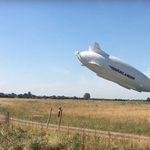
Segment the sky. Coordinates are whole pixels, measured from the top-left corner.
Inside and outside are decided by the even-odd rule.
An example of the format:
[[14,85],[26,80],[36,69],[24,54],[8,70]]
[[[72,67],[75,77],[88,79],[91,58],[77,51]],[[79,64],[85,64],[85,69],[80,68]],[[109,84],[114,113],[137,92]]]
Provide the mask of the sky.
[[0,0],[0,92],[7,93],[15,93],[17,94],[30,92],[36,95],[48,95],[46,96],[57,95],[74,96],[81,97],[86,93],[90,93],[92,98],[107,98],[112,99],[116,98],[121,99],[146,99],[150,97],[150,93],[143,92],[141,93],[131,90],[126,89],[114,83],[99,77],[96,74],[85,67],[81,66],[81,64],[74,54],[77,50],[79,52],[88,50],[89,46],[94,47],[94,43],[98,42],[102,50],[111,55],[123,60],[138,69],[150,78],[150,2],[145,0],[129,1],[121,1],[117,0],[113,1],[107,0],[99,0],[89,1],[83,0],[71,1],[67,0],[63,1],[57,0],[43,0],[18,1],[20,0],[4,1]]

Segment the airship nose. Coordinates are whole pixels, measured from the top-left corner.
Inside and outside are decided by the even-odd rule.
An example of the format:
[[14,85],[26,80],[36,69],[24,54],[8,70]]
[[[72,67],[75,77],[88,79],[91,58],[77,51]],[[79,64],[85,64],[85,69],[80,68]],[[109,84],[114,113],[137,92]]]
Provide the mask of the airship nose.
[[88,61],[88,57],[87,59],[85,52],[78,52],[78,50],[75,54],[81,62],[84,61]]
[[83,52],[78,52],[78,50],[75,54],[82,63],[84,64],[85,63],[89,63],[87,62],[91,61],[93,54],[85,51]]
[[77,56],[80,61],[81,59],[80,52],[76,51],[78,52],[75,52],[75,56]]
[[78,50],[76,53],[75,51],[75,55],[78,56],[79,54]]
[[93,53],[85,52],[81,52],[80,55],[81,59],[83,59],[87,61],[90,61],[91,60],[93,55],[91,54]]

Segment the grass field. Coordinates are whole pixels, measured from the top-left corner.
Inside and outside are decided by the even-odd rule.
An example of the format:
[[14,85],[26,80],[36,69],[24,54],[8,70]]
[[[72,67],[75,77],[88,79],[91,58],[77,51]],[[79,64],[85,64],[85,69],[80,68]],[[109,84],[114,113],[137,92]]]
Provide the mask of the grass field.
[[47,129],[32,127],[22,127],[11,125],[1,125],[0,128],[0,150],[148,150],[150,149],[150,145],[149,141],[147,141],[141,140],[137,141],[126,139],[100,138],[102,137],[91,136],[85,135],[84,132],[79,134],[80,133],[71,133],[59,131],[45,130]]
[[89,136],[84,134],[84,132],[82,133],[70,133],[66,132],[58,131],[47,130],[43,128],[29,127],[22,127],[11,125],[1,125],[0,128],[0,150],[148,150],[150,149],[150,145],[149,141],[139,140],[138,141],[130,139],[121,139],[105,138],[94,136]]
[[[8,110],[11,117],[41,122],[47,122],[47,120],[50,108],[52,107],[52,114],[51,118],[50,123],[54,124],[58,124],[58,119],[57,115],[59,106],[63,109],[62,125],[73,126],[87,128],[97,129],[109,131],[113,131],[129,133],[144,135],[150,136],[150,103],[138,102],[130,102],[96,101],[72,100],[52,100],[23,99],[8,99],[0,98],[0,113],[5,115]],[[104,138],[88,136],[83,133],[69,133],[54,131],[48,131],[44,129],[38,129],[29,127],[22,127],[2,125],[0,127],[0,150],[22,150],[26,149],[31,150],[90,150],[150,150],[150,142],[141,140],[140,141],[121,139]]]
[[54,124],[58,124],[58,116],[57,118],[58,108],[61,106],[63,110],[62,125],[72,126],[79,127],[87,128],[104,130],[109,131],[113,131],[129,133],[144,135],[150,136],[150,103],[138,102],[117,102],[99,101],[95,101],[73,100],[52,100],[20,99],[5,99],[1,98],[0,101],[0,113],[5,114],[9,110],[11,117],[41,122],[47,122],[47,120],[50,108],[52,107],[52,114],[51,118],[50,123]]

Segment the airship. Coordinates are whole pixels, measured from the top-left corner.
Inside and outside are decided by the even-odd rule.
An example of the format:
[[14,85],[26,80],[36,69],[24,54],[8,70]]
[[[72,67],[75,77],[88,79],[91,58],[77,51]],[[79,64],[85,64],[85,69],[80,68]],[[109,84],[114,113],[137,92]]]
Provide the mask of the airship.
[[97,76],[101,77],[107,80],[114,82],[123,87],[127,89],[131,89],[140,92],[150,92],[150,79],[145,75],[141,72],[132,66],[122,60],[108,54],[102,50],[97,42],[95,42],[94,49],[91,47],[90,46],[88,51],[78,52],[78,50],[75,54],[79,60],[82,64],[81,65],[86,67],[97,74]]

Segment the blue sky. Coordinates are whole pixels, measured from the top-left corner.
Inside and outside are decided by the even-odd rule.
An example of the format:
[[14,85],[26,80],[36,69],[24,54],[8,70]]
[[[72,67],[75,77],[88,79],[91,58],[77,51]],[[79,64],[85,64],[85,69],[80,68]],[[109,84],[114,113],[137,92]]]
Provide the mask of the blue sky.
[[81,64],[73,54],[77,51],[83,51],[88,50],[89,45],[93,47],[95,41],[99,43],[102,50],[125,61],[150,77],[150,11],[150,2],[142,0],[132,1],[107,1],[102,0],[88,1],[64,1],[63,3],[60,1],[20,1],[22,2],[17,1],[8,1],[6,2],[0,1],[0,69],[0,92],[9,93],[24,93],[30,91],[34,94],[39,95],[54,95],[77,96],[82,96],[87,92],[91,93],[91,97],[106,98],[145,99],[150,96],[150,93],[141,93],[123,88],[116,84],[98,77],[92,72],[86,68],[81,66]]

